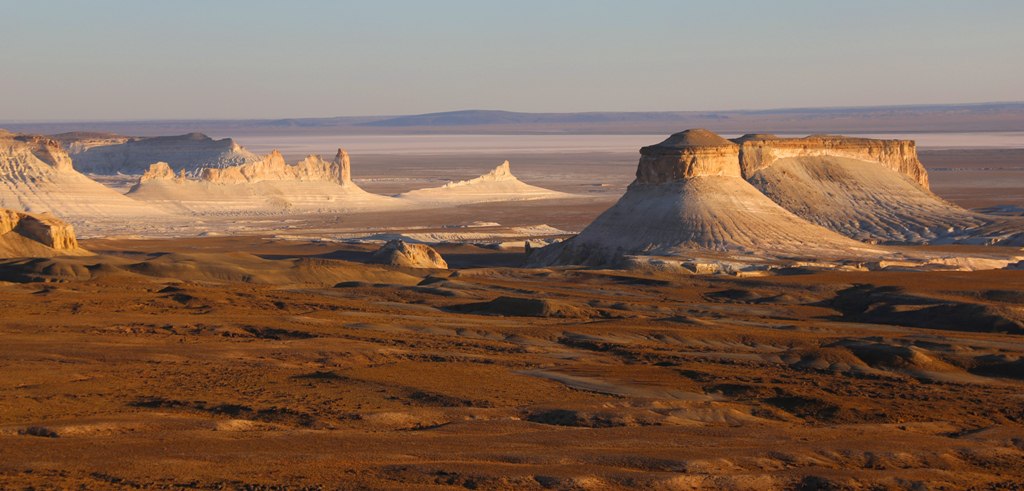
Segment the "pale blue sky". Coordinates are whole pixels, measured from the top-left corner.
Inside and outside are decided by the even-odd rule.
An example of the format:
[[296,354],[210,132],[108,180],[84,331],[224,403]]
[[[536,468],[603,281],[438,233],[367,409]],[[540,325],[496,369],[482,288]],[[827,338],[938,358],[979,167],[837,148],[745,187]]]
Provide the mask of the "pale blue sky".
[[404,114],[464,109],[502,109],[518,111],[690,110],[940,103],[1024,100],[1024,2],[1019,0],[759,1],[383,1],[46,1],[0,0],[0,121],[33,120],[310,117],[345,115]]

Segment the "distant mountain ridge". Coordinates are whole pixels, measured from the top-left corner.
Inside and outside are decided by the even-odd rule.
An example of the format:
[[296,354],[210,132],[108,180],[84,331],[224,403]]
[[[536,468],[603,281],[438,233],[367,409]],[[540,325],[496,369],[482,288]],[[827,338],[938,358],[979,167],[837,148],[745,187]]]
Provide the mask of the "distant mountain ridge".
[[28,133],[102,132],[141,136],[152,136],[198,132],[215,135],[236,136],[243,134],[400,134],[446,133],[475,134],[659,134],[676,132],[681,127],[706,127],[719,132],[744,133],[753,128],[760,132],[777,133],[824,133],[1024,131],[1024,102],[992,102],[988,103],[768,109],[759,110],[590,112],[538,113],[477,109],[411,115],[302,118],[80,122],[0,123],[0,127]]

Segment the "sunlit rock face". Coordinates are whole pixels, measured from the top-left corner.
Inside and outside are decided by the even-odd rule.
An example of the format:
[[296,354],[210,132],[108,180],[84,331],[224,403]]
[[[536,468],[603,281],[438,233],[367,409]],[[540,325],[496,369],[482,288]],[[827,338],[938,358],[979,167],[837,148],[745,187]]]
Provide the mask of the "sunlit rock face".
[[641,156],[636,175],[636,182],[643,184],[659,184],[678,181],[699,176],[722,176],[741,177],[739,162],[739,146],[707,130],[701,129],[693,129],[674,134],[659,144],[644,147],[640,149]]
[[405,242],[401,240],[393,240],[388,242],[372,254],[370,263],[384,264],[402,267],[426,269],[447,269],[448,265],[441,255],[433,248],[425,244],[414,244]]
[[751,134],[735,140],[740,143],[740,165],[743,176],[748,178],[760,170],[770,166],[778,160],[799,157],[842,157],[877,164],[908,177],[925,189],[929,188],[927,171],[918,158],[915,142],[908,140],[884,140],[827,135],[814,135],[803,138],[780,138],[769,135],[761,135]]
[[97,182],[78,172],[72,164],[72,160],[56,140],[42,136],[18,134],[0,131],[0,207],[31,213],[48,213],[80,225],[98,219],[166,216],[162,212],[126,197],[120,193]]
[[628,256],[680,256],[702,251],[756,257],[798,256],[855,257],[878,253],[865,245],[809,222],[781,207],[744,180],[740,170],[740,146],[706,130],[698,129],[677,133],[658,144],[642,148],[636,178],[621,199],[575,237],[535,252],[530,261],[537,265],[568,264],[604,265],[619,264]]
[[247,150],[230,138],[214,139],[202,133],[191,133],[183,135],[151,137],[132,137],[87,133],[69,133],[56,135],[69,151],[80,171],[101,174],[142,174],[153,162],[166,162],[174,169],[184,169],[191,174],[203,168],[217,168],[234,166],[258,161],[261,157]]
[[63,255],[86,255],[91,254],[80,248],[72,225],[48,214],[29,214],[0,208],[0,257],[45,257]]
[[153,163],[127,195],[171,212],[204,215],[226,215],[300,213],[329,213],[393,209],[401,204],[395,198],[366,192],[352,181],[350,157],[346,151],[339,149],[333,160],[328,161],[316,155],[311,155],[293,164],[288,164],[280,152],[275,150],[253,162],[221,168],[204,168],[188,176],[182,168],[178,173],[166,162]]

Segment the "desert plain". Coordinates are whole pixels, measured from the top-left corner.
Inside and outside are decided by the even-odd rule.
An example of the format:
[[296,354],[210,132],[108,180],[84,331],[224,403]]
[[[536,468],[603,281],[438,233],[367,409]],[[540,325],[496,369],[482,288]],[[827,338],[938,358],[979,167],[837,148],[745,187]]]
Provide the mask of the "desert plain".
[[[1024,272],[1010,268],[964,271],[893,266],[858,270],[791,264],[760,274],[688,274],[675,269],[530,264],[528,250],[579,233],[619,199],[636,174],[638,146],[659,142],[665,135],[487,136],[367,136],[364,148],[331,138],[242,137],[235,138],[258,155],[279,147],[288,163],[345,145],[353,156],[353,182],[367,192],[388,196],[479,176],[507,158],[521,181],[573,196],[346,213],[198,216],[164,229],[148,221],[142,230],[106,222],[76,224],[80,246],[94,255],[3,259],[0,269],[0,488],[22,489],[821,489],[1020,489],[1024,478]],[[1022,146],[1012,142],[920,146],[918,152],[936,194],[956,205],[1016,217],[1024,204]],[[373,252],[393,238],[430,244],[447,261],[447,269],[378,264]],[[888,245],[900,254],[1021,255],[1017,245]],[[92,175],[109,188],[127,193],[139,176]]]

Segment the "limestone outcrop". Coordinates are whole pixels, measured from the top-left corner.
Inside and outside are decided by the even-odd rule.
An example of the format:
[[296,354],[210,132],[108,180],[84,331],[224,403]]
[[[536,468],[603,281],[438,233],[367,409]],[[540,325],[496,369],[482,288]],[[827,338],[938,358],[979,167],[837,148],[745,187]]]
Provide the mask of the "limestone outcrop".
[[79,173],[74,167],[71,159],[56,140],[47,137],[0,132],[0,207],[31,213],[47,212],[78,224],[98,219],[134,217],[149,217],[166,216],[166,214],[129,198]]
[[448,265],[441,255],[433,248],[424,244],[415,244],[396,239],[388,242],[372,254],[369,263],[382,264],[401,267],[427,269],[447,269]]
[[29,214],[7,209],[0,209],[0,257],[49,257],[61,255],[91,255],[79,246],[72,225],[47,214]]
[[769,135],[747,135],[735,140],[740,146],[740,159],[744,177],[760,191],[784,208],[809,221],[861,241],[892,244],[958,243],[978,244],[1024,245],[1024,219],[990,216],[964,209],[946,201],[929,190],[927,172],[917,157],[914,142],[903,140],[878,140],[817,135],[804,138],[780,138]]
[[188,176],[183,168],[176,174],[173,168],[165,162],[153,163],[127,196],[154,204],[166,210],[205,215],[308,213],[388,209],[398,206],[398,199],[366,192],[352,181],[350,156],[340,148],[332,161],[327,161],[316,155],[311,155],[294,164],[288,164],[281,153],[276,150],[253,162],[221,168],[205,168],[195,172],[194,178]]
[[739,162],[739,146],[707,130],[695,129],[674,134],[661,143],[641,148],[640,152],[641,156],[636,175],[636,182],[644,184],[659,184],[683,180],[699,176],[722,176],[741,177]]
[[335,159],[329,162],[316,155],[310,155],[293,165],[287,164],[281,153],[277,150],[258,160],[240,165],[221,168],[205,168],[200,171],[199,180],[220,184],[230,184],[253,183],[264,181],[323,181],[336,183],[342,185],[351,185],[350,157],[343,149],[339,149]]
[[529,261],[535,265],[570,264],[599,265],[617,265],[630,256],[677,256],[699,251],[727,252],[731,255],[765,257],[865,257],[878,254],[878,250],[801,219],[769,199],[741,177],[738,146],[706,130],[688,130],[673,135],[661,143],[642,149],[636,178],[620,200],[575,237],[534,252]]
[[230,138],[216,140],[200,132],[174,136],[142,137],[130,137],[118,135],[86,133],[65,133],[56,136],[69,151],[81,171],[99,174],[142,174],[152,162],[165,161],[172,167],[192,173],[204,168],[216,168],[240,165],[260,160],[260,156],[248,151]]
[[510,164],[507,160],[487,173],[473,179],[450,182],[438,187],[413,190],[399,195],[398,198],[408,201],[420,206],[443,206],[487,202],[569,198],[573,195],[526,184],[517,178],[511,171]]
[[894,252],[859,242],[880,243],[952,243],[1024,245],[1024,221],[1016,217],[995,217],[969,211],[948,203],[929,191],[927,173],[918,159],[913,141],[814,136],[803,138],[779,138],[772,135],[753,134],[729,141],[700,128],[675,134],[659,144],[642,148],[635,181],[629,186],[625,195],[577,236],[532,253],[529,261],[535,265],[570,264],[603,265],[634,261],[631,257],[683,256],[711,252],[727,252],[731,257],[840,259],[845,261],[890,255]]
[[740,144],[740,163],[742,174],[746,178],[782,159],[802,157],[835,157],[852,159],[877,164],[908,177],[925,189],[929,188],[927,171],[917,156],[915,142],[910,140],[884,140],[827,135],[813,135],[803,138],[781,138],[770,135],[749,134],[735,140]]

